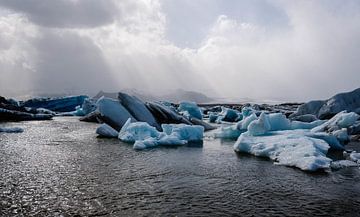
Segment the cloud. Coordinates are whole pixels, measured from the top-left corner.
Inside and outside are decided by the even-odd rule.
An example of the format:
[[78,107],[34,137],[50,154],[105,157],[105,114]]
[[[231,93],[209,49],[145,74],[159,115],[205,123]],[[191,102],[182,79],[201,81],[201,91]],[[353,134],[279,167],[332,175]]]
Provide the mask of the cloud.
[[[241,98],[248,97],[257,99],[302,100],[327,97],[337,92],[358,88],[360,81],[358,71],[360,64],[357,58],[360,54],[360,5],[358,1],[301,1],[293,3],[268,0],[264,5],[256,1],[233,1],[213,0],[200,6],[192,1],[144,0],[104,1],[54,0],[54,4],[45,5],[43,1],[28,1],[37,4],[0,0],[0,32],[0,61],[1,71],[0,89],[4,93],[16,92],[14,86],[30,91],[77,92],[95,92],[101,89],[116,90],[124,88],[135,88],[157,93],[181,88],[205,92],[210,95],[218,94],[224,97]],[[187,37],[173,37],[177,34],[188,34]],[[192,6],[196,8],[191,12],[185,11]],[[192,40],[190,47],[186,47],[188,40]],[[201,33],[196,31],[201,26]]]
[[20,0],[0,0],[0,5],[18,12],[24,13],[31,21],[39,25],[48,27],[69,28],[78,28],[95,27],[107,24],[113,22],[115,14],[118,12],[113,1],[84,0],[56,0],[52,1],[36,0],[28,0],[24,1]]

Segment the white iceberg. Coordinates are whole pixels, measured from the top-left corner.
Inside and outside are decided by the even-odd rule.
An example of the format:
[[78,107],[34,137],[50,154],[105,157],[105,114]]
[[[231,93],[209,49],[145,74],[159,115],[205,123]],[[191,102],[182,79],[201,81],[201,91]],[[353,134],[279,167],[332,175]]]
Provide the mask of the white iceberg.
[[352,161],[348,160],[337,160],[339,161],[335,161],[331,162],[331,168],[336,170],[348,167],[355,167],[359,166],[358,164]]
[[355,162],[360,164],[360,153],[354,152],[353,151],[350,155],[350,159]]
[[223,126],[216,130],[213,134],[214,138],[231,139],[237,139],[243,131],[238,130],[236,125],[232,125],[228,126]]
[[253,136],[255,136],[262,135],[271,130],[271,126],[268,115],[267,115],[263,112],[258,119],[251,122],[248,127],[248,133]]
[[234,150],[238,152],[244,152],[252,154],[256,156],[268,157],[276,162],[280,165],[292,166],[297,167],[303,170],[314,171],[321,169],[326,169],[330,168],[331,159],[326,157],[327,152],[330,147],[324,140],[314,138],[302,135],[304,133],[297,133],[297,131],[291,130],[289,131],[276,131],[269,133],[265,136],[251,136],[248,132],[241,134],[234,146]]
[[128,119],[120,131],[118,137],[121,141],[131,143],[133,143],[138,140],[145,140],[149,138],[159,138],[160,136],[160,132],[156,130],[156,128],[149,125],[148,123],[144,122],[135,122],[131,123],[131,119]]
[[258,119],[257,118],[257,117],[255,113],[251,113],[250,115],[245,117],[244,115],[245,118],[237,123],[237,128],[239,131],[243,131],[248,129],[248,127],[250,124],[252,122]]
[[103,137],[116,138],[118,137],[119,132],[117,131],[107,124],[103,123],[105,124],[100,125],[96,130],[96,133],[99,135]]
[[155,127],[150,126],[147,122],[137,122],[131,123],[130,118],[124,125],[120,131],[118,137],[121,141],[130,143],[134,143],[133,148],[139,150],[153,147],[161,145],[183,145],[192,142],[199,142],[203,140],[204,126],[194,126],[183,124],[162,124],[163,132],[157,131]]

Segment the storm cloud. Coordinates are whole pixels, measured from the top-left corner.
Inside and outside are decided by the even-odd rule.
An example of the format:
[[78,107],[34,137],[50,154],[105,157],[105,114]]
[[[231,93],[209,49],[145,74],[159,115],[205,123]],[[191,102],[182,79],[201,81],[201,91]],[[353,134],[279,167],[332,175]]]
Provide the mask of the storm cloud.
[[265,99],[298,101],[329,97],[335,93],[355,89],[360,83],[359,69],[360,43],[360,2],[355,0],[341,1],[289,1],[255,0],[232,1],[227,0],[191,1],[150,0],[128,1],[56,0],[52,1],[32,0],[27,1],[9,0],[0,0],[0,63],[1,71],[0,90],[2,94],[14,95],[28,93],[49,92],[94,93],[101,89],[111,91],[127,88],[133,88],[156,93],[162,93],[179,88],[204,92],[209,95],[237,99],[246,97],[261,100]]

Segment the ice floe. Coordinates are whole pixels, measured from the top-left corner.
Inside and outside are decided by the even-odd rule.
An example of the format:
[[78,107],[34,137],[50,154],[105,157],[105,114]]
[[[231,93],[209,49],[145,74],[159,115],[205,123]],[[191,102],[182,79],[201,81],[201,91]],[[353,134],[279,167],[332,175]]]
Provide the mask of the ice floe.
[[0,133],[22,133],[24,130],[22,128],[18,127],[0,127]]
[[139,150],[153,147],[161,145],[183,145],[192,142],[199,142],[203,140],[204,127],[200,126],[194,126],[183,124],[162,124],[162,128],[163,132],[157,131],[155,127],[150,126],[147,122],[135,122],[131,123],[130,118],[124,125],[120,131],[118,137],[121,141],[129,143],[134,143],[133,148]]
[[119,133],[118,131],[117,131],[107,124],[103,123],[105,124],[101,124],[96,130],[96,132],[99,136],[104,137],[113,138],[117,138]]

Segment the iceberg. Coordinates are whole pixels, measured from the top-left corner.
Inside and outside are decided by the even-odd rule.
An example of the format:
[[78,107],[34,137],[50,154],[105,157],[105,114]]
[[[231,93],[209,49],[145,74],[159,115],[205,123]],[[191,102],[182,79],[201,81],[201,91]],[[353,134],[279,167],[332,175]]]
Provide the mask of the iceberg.
[[290,121],[284,114],[280,113],[271,113],[273,114],[268,114],[268,119],[270,126],[270,131],[288,130],[291,129],[291,125]]
[[150,102],[146,103],[146,106],[156,119],[159,122],[157,123],[166,124],[175,123],[177,124],[182,123],[190,125],[192,125],[192,123],[187,119],[173,111],[169,108],[159,103],[153,102]]
[[53,118],[53,115],[49,114],[44,114],[38,113],[40,114],[35,114],[27,112],[18,111],[14,110],[11,110],[0,108],[0,121],[19,121],[38,120],[49,120]]
[[258,119],[251,122],[248,127],[248,133],[253,136],[263,135],[269,131],[271,130],[271,126],[268,115],[266,115],[263,111]]
[[326,169],[330,168],[330,163],[332,160],[326,157],[327,152],[330,147],[324,140],[314,138],[306,136],[302,133],[297,133],[297,131],[289,130],[291,131],[276,131],[268,133],[264,136],[252,136],[247,132],[240,135],[234,146],[234,150],[237,152],[244,152],[252,154],[256,156],[268,157],[276,162],[276,164],[297,167],[303,170],[314,171],[321,169]]
[[157,122],[152,114],[141,100],[134,96],[131,96],[125,93],[123,93],[119,92],[118,97],[118,98],[120,102],[130,113],[136,120],[149,123],[151,126],[155,127],[159,130],[161,130],[160,126]]
[[182,114],[189,119],[192,118],[196,118],[200,120],[202,120],[203,116],[201,111],[199,107],[198,107],[196,103],[192,102],[180,102],[178,110],[179,110],[181,114]]
[[209,112],[209,122],[211,123],[215,123],[217,120],[219,116],[218,113],[214,112]]
[[155,127],[150,126],[147,122],[135,122],[133,124],[129,118],[120,131],[118,137],[121,141],[129,143],[134,143],[133,149],[140,150],[153,147],[161,145],[182,145],[193,142],[199,142],[203,140],[204,127],[200,126],[192,126],[184,124],[162,124],[162,128],[163,132],[157,131]]
[[82,95],[78,96],[70,96],[55,98],[36,98],[25,101],[20,104],[25,107],[38,108],[43,108],[48,109],[52,111],[59,112],[71,112],[75,110],[77,106],[81,106],[85,100],[86,98],[87,100],[88,96]]
[[215,138],[230,139],[237,139],[239,137],[242,132],[246,132],[238,130],[236,125],[231,125],[229,126],[223,126],[221,127],[213,134]]
[[0,133],[4,132],[5,133],[22,133],[24,130],[22,128],[18,127],[10,127],[12,128],[4,127],[0,127]]
[[203,126],[205,131],[207,131],[211,130],[216,129],[216,127],[202,120],[200,120],[196,118],[190,118],[191,123],[194,125],[196,125]]
[[289,116],[292,118],[299,116],[308,114],[312,114],[321,119],[328,119],[332,117],[338,113],[345,110],[348,112],[353,112],[360,113],[360,87],[350,92],[338,94],[326,100],[311,101],[300,106],[299,107],[296,112]]
[[291,121],[291,126],[290,128],[294,130],[297,129],[311,129],[321,125],[327,121],[325,120],[317,120],[315,121],[307,123],[309,122],[293,121]]
[[316,127],[311,130],[313,132],[324,132],[324,131],[328,132],[332,132],[343,128],[347,128],[355,124],[358,119],[359,119],[360,115],[356,114],[357,113],[351,112],[347,113],[346,111],[342,111],[337,114],[329,120],[324,123],[323,124]]
[[355,152],[351,152],[353,153],[350,153],[350,159],[355,162],[359,164],[360,164],[360,153]]
[[170,135],[175,136],[181,140],[185,140],[188,142],[195,142],[202,141],[203,139],[204,127],[195,125],[196,126],[192,126],[184,124],[162,124],[162,127],[163,131],[166,135]]
[[331,168],[336,170],[348,167],[356,167],[360,166],[356,163],[352,161],[348,160],[337,160],[339,161],[335,161],[331,162]]
[[248,129],[248,127],[250,124],[252,122],[258,119],[257,118],[257,117],[255,113],[251,113],[250,115],[246,116],[244,116],[245,118],[237,123],[237,128],[239,131],[243,131]]
[[113,138],[117,138],[119,133],[119,132],[114,129],[110,126],[104,123],[105,124],[100,125],[96,130],[96,132],[99,136],[104,137]]
[[222,110],[220,114],[219,115],[218,121],[235,122],[239,120],[241,116],[241,114],[237,111],[236,110],[224,107],[222,107]]
[[97,111],[99,114],[98,118],[99,118],[113,128],[118,131],[120,130],[125,123],[129,118],[133,122],[137,121],[136,120],[127,110],[127,109],[122,106],[118,101],[109,98],[103,97],[101,97],[97,102]]

